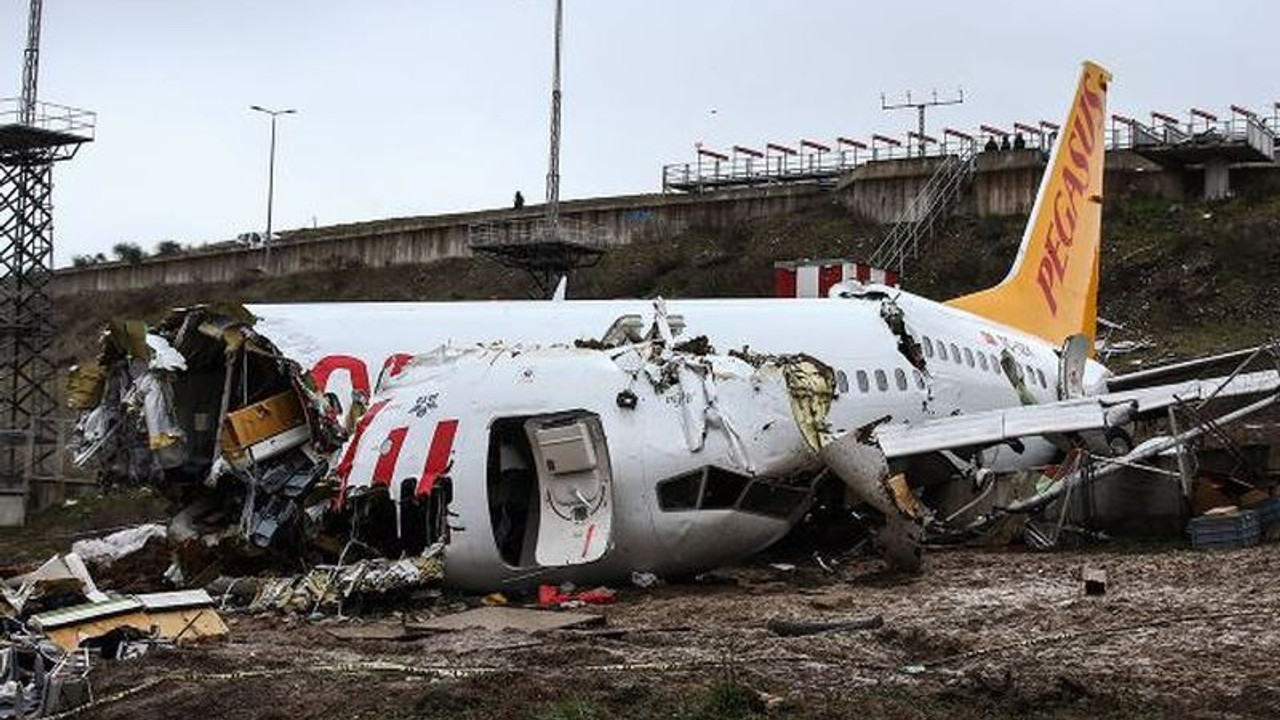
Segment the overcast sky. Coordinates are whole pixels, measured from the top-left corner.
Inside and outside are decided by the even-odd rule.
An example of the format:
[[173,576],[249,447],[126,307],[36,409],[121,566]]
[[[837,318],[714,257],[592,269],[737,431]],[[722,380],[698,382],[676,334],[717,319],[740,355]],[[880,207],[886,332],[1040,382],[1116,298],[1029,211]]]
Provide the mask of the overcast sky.
[[[250,104],[298,108],[298,115],[281,119],[276,185],[276,228],[507,206],[518,188],[533,202],[542,198],[546,163],[553,1],[539,0],[45,0],[40,98],[98,111],[98,140],[56,171],[56,260],[62,266],[74,254],[104,251],[123,239],[151,248],[160,240],[215,241],[264,226],[269,120],[247,109]],[[1280,98],[1280,54],[1275,50],[1280,4],[1273,1],[1085,0],[1070,2],[854,2],[850,0],[566,0],[562,198],[658,191],[662,163],[690,160],[697,140],[712,147],[906,132],[915,117],[880,110],[880,92],[965,90],[966,104],[937,111],[932,128],[1062,118],[1083,58],[1099,60],[1115,74],[1110,110],[1143,116],[1152,108],[1182,115],[1191,104],[1224,111],[1231,102],[1266,109]],[[28,0],[0,0],[0,95],[18,95]]]

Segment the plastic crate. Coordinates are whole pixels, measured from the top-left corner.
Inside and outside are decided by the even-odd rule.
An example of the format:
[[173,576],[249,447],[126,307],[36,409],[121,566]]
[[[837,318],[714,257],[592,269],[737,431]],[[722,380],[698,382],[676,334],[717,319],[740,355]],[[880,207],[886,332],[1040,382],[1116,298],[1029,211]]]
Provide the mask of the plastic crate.
[[1257,512],[1253,510],[1243,510],[1231,515],[1206,515],[1195,518],[1189,523],[1189,530],[1193,547],[1200,549],[1232,549],[1248,547],[1258,544],[1261,533],[1261,526]]
[[1264,532],[1275,525],[1280,524],[1280,497],[1273,497],[1255,506],[1253,510],[1257,513],[1259,522],[1261,527]]

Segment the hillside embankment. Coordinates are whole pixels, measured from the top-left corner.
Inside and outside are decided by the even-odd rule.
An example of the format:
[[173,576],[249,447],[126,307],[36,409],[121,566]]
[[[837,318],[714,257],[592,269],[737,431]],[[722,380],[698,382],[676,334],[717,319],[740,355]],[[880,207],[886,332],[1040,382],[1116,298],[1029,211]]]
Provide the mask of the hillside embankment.
[[[1180,204],[1154,198],[1128,197],[1105,206],[1100,315],[1127,327],[1126,338],[1151,340],[1156,346],[1123,362],[1195,355],[1274,337],[1280,308],[1280,197]],[[570,281],[570,298],[768,296],[772,291],[772,264],[778,260],[826,257],[867,258],[884,229],[834,205],[752,222],[721,231],[691,229],[672,236],[648,237],[611,251],[598,266],[578,272]],[[109,317],[157,318],[173,307],[204,302],[317,302],[326,301],[508,299],[529,297],[533,286],[522,274],[481,258],[456,258],[418,266],[383,268],[352,267],[291,276],[247,276],[233,283],[149,288],[142,291],[59,297],[56,308],[59,330],[56,361],[63,368],[93,351],[98,326]],[[955,217],[922,248],[922,255],[905,269],[903,287],[926,296],[943,299],[994,284],[1004,276],[1015,255],[1025,219]]]

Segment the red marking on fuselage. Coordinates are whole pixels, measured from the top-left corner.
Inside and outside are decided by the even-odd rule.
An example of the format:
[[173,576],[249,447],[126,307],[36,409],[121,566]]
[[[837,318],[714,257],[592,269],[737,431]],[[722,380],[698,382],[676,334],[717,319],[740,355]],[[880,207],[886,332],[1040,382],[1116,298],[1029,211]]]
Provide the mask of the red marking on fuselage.
[[436,481],[448,468],[449,459],[456,434],[459,420],[453,419],[441,420],[436,426],[416,493],[419,496],[430,494]]
[[585,558],[588,555],[589,547],[591,543],[596,525],[594,523],[588,526],[581,557]]
[[387,403],[385,399],[372,405],[360,419],[343,455],[336,469],[341,484],[335,499],[335,506],[340,509],[343,504],[349,476],[354,462],[354,457],[358,446],[367,427]]
[[334,371],[343,370],[348,372],[354,390],[362,392],[367,399],[371,390],[366,363],[358,357],[347,355],[329,355],[320,359],[311,370],[311,374],[318,388],[322,393],[326,390],[330,376]]
[[389,447],[380,448],[380,453],[373,471],[371,486],[383,485],[390,487],[403,443],[409,427],[405,426],[392,429],[388,434],[384,443],[390,443]]
[[389,377],[394,377],[398,375],[413,357],[412,355],[405,353],[395,353],[388,357],[383,365],[383,372]]

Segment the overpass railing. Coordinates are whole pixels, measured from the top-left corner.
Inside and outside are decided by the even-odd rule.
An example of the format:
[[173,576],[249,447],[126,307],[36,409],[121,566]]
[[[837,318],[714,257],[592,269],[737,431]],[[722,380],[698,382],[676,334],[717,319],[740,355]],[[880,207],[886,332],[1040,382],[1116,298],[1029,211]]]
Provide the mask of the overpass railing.
[[[802,182],[833,183],[843,174],[871,162],[917,158],[943,158],[961,155],[983,147],[978,139],[949,138],[928,143],[922,148],[917,144],[883,144],[832,150],[828,152],[805,152],[769,154],[759,157],[737,154],[720,160],[700,154],[696,161],[664,165],[662,171],[662,191],[701,191],[721,187]],[[1047,151],[1051,142],[1049,135],[1034,135],[1025,139],[1023,147]]]

